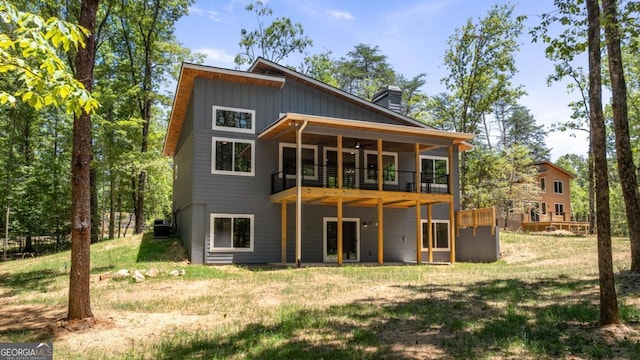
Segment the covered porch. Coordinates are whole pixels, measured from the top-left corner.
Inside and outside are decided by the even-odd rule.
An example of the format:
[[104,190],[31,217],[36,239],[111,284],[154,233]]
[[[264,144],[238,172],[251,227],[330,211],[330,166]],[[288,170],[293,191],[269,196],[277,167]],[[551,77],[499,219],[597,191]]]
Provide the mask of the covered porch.
[[[415,208],[415,241],[416,263],[422,263],[423,251],[427,253],[427,262],[434,262],[432,244],[432,207],[437,204],[448,204],[448,212],[450,248],[449,263],[455,263],[455,194],[454,166],[458,152],[468,150],[472,147],[468,142],[474,135],[448,132],[424,128],[295,114],[286,114],[258,135],[259,139],[272,140],[284,143],[295,143],[295,166],[274,172],[271,178],[271,202],[281,204],[281,223],[282,263],[287,263],[287,204],[295,204],[295,261],[300,266],[302,257],[302,204],[319,205],[335,207],[337,230],[337,265],[343,264],[343,231],[345,207],[367,207],[376,209],[377,249],[377,263],[382,265],[384,261],[384,209],[397,208]],[[335,158],[325,156],[323,162],[304,163],[302,151],[307,146],[320,146],[331,151]],[[435,167],[425,170],[422,156],[427,150],[444,150],[447,169]],[[359,151],[364,147],[369,147],[365,152],[364,166],[360,166],[356,154],[355,160],[345,161],[345,157],[353,156],[355,150]],[[425,219],[427,226],[428,248],[423,247],[423,225]],[[388,161],[395,154],[395,163]]]

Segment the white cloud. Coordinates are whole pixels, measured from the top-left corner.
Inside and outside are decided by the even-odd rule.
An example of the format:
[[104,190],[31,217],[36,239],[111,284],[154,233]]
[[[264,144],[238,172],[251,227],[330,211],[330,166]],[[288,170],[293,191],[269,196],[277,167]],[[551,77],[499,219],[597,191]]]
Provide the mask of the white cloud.
[[208,17],[207,18],[216,22],[221,22],[223,21],[218,12],[217,11],[209,10],[204,10],[200,8],[193,6],[189,8],[189,15],[204,16]]
[[204,61],[205,64],[209,65],[225,67],[230,67],[234,66],[234,56],[227,53],[225,49],[213,48],[208,48],[200,48],[195,50],[195,52],[205,54],[206,58]]
[[340,20],[354,20],[354,18],[349,12],[345,11],[333,10],[331,10],[326,12],[327,14],[333,18]]
[[218,12],[210,10],[208,12],[207,10],[207,15],[208,19],[212,20],[216,22],[221,22],[223,21]]
[[188,10],[189,15],[202,15],[204,12],[205,11],[201,9],[194,6],[190,6]]

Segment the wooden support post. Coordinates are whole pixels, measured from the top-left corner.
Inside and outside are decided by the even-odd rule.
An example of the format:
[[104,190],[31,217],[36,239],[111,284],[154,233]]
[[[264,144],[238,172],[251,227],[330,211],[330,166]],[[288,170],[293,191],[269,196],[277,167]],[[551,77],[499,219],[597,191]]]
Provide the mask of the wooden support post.
[[378,202],[377,208],[378,230],[378,261],[379,265],[383,264],[384,257],[383,252],[384,248],[383,239],[384,230],[383,232],[383,219],[384,221],[383,212],[383,199],[379,197]]
[[378,170],[377,174],[378,188],[379,191],[383,191],[384,187],[383,172],[383,162],[382,139],[378,138],[380,139],[377,139],[377,166]]
[[281,254],[282,264],[286,264],[287,260],[287,246],[286,242],[287,238],[287,200],[283,200],[281,207]]
[[452,178],[454,173],[453,158],[453,146],[449,146],[448,149],[448,178],[447,182],[448,190],[449,194],[453,194],[455,196],[452,182]]
[[496,206],[492,207],[492,217],[491,234],[494,235],[495,235],[496,225],[497,227],[496,220],[496,211],[495,207]]
[[433,261],[433,244],[432,213],[432,204],[428,204],[427,206],[428,218],[428,262],[432,263]]
[[342,135],[338,135],[337,138],[337,161],[338,165],[337,172],[338,172],[337,176],[338,188],[341,189],[343,188],[343,152]]
[[342,204],[343,200],[342,197],[338,197],[337,202],[337,250],[338,254],[337,255],[337,261],[338,265],[342,265],[343,259],[343,213]]
[[421,189],[421,183],[420,162],[420,148],[419,143],[416,143],[415,146],[415,191],[416,193],[420,193]]
[[452,264],[455,263],[455,247],[456,243],[455,232],[454,226],[455,228],[455,221],[454,216],[455,212],[454,207],[454,201],[450,201],[449,203],[450,229],[450,261]]
[[422,232],[421,225],[421,207],[420,200],[416,200],[416,246],[417,264],[421,264],[422,260],[422,250],[421,237],[422,239],[421,232]]

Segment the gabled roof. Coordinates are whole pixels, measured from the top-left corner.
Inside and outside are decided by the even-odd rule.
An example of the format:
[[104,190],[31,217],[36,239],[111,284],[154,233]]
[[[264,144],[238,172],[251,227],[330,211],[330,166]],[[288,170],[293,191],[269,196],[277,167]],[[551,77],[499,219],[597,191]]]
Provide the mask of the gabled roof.
[[334,96],[381,114],[395,119],[410,126],[426,128],[432,128],[425,124],[406,116],[391,110],[383,106],[379,105],[322,82],[289,68],[259,57],[248,70],[248,72],[275,75],[293,78]]
[[536,166],[541,165],[546,165],[551,167],[555,169],[559,172],[566,175],[571,179],[575,178],[577,176],[576,175],[557,165],[550,161],[546,160],[542,161],[538,161],[531,164]]
[[282,77],[271,76],[235,70],[226,69],[210,66],[206,66],[184,62],[182,65],[172,107],[168,128],[163,148],[163,155],[168,156],[174,155],[193,90],[193,83],[196,77],[222,80],[240,83],[271,87],[282,88],[286,80]]

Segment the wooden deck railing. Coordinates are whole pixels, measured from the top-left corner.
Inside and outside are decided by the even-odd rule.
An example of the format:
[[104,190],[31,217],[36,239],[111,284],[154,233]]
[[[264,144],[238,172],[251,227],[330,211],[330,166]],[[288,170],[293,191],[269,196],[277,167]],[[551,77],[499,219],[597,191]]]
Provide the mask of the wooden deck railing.
[[462,210],[457,213],[457,227],[457,235],[459,235],[460,228],[471,227],[473,228],[473,234],[476,235],[476,230],[478,226],[491,226],[491,234],[494,235],[495,233],[495,226],[496,222],[495,207],[489,207],[487,208],[476,209],[468,210]]

